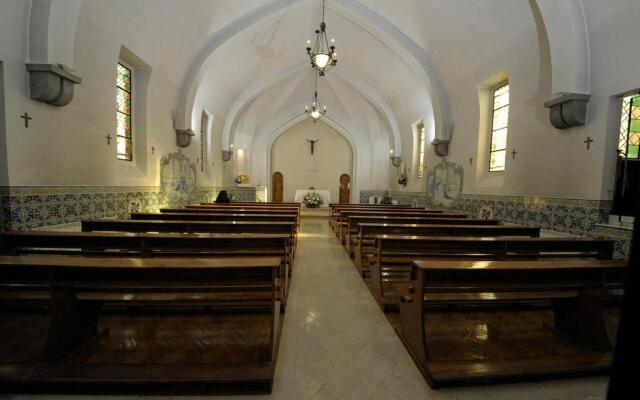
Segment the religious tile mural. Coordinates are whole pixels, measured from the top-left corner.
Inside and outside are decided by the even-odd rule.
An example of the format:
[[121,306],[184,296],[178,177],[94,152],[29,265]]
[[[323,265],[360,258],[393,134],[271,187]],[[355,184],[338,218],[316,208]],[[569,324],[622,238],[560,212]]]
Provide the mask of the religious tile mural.
[[[14,187],[0,187],[0,229],[26,230],[74,223],[84,219],[109,218],[127,218],[129,212],[157,212],[160,208],[178,206],[158,186],[140,187],[42,186]],[[186,201],[191,203],[196,202],[214,202],[220,190],[227,190],[234,201],[256,201],[256,188],[219,187],[209,186],[207,187],[196,187]]]
[[160,176],[161,190],[170,200],[173,204],[182,205],[188,203],[193,196],[196,186],[196,168],[195,163],[191,162],[188,157],[180,150],[176,152],[163,155],[160,161]]
[[220,190],[226,190],[232,201],[256,201],[256,189],[252,187],[216,187],[212,186],[200,187],[196,186],[196,166],[179,150],[162,157],[160,166],[161,186],[126,187],[112,186],[24,186],[0,187],[0,229],[29,230],[73,224],[83,219],[117,218],[124,219],[132,212],[158,212],[160,208],[177,207],[190,203],[203,202],[214,202]]
[[456,201],[460,199],[462,195],[464,172],[463,167],[447,160],[443,158],[440,163],[430,169],[427,175],[427,196],[434,206],[449,207]]

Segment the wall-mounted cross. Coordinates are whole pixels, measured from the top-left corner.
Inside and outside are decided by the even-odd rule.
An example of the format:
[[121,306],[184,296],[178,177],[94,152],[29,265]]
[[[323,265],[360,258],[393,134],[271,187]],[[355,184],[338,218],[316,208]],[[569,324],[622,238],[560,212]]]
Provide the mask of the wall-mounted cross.
[[110,140],[111,142],[112,136],[109,134],[104,137],[107,139],[107,144],[110,145]]
[[469,158],[469,164],[472,165],[473,163],[473,158]]
[[514,150],[510,153],[512,154],[512,159],[515,159],[517,152],[518,151]]
[[306,139],[306,141],[310,143],[310,150],[312,157],[314,154],[314,150],[315,144],[320,140],[318,139]]
[[586,145],[586,149],[589,150],[590,150],[590,146],[591,144],[594,140],[589,136],[584,142]]
[[153,146],[151,148],[152,155],[155,155],[156,148]]
[[26,111],[24,114],[19,117],[23,119],[24,119],[24,127],[27,128],[29,127],[29,121],[32,120],[32,119]]

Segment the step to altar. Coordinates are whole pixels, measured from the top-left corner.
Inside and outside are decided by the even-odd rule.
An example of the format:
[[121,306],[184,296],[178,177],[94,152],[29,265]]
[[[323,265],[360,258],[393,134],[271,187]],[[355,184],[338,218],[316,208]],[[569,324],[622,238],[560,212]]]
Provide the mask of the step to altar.
[[328,218],[330,213],[330,209],[327,207],[311,208],[307,208],[303,205],[301,209],[301,217],[304,218]]

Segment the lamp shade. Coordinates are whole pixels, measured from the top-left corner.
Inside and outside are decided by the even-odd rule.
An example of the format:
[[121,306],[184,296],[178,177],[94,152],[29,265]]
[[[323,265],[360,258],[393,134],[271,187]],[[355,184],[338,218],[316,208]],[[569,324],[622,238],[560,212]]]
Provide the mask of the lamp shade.
[[316,66],[321,69],[325,68],[329,63],[331,61],[331,57],[326,53],[320,53],[313,55],[313,61]]

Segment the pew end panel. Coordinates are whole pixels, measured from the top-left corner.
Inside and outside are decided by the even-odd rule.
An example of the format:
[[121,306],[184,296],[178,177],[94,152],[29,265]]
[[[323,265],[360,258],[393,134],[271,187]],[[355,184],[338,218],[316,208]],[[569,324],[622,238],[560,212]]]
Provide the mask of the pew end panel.
[[[625,262],[617,260],[547,260],[525,261],[467,261],[426,260],[415,262],[413,279],[401,298],[399,335],[423,375],[432,388],[476,384],[484,384],[600,374],[607,371],[613,358],[603,318],[601,299],[609,284],[617,284],[624,280]],[[432,327],[427,323],[432,304],[470,302],[498,302],[543,301],[552,303],[555,326],[541,329],[553,336],[553,340],[562,344],[562,351],[557,353],[550,351],[559,347],[551,344],[544,351],[534,349],[525,354],[507,357],[486,355],[485,350],[477,349],[482,356],[475,357],[468,344],[461,344],[466,350],[460,353],[469,356],[457,358],[438,358],[430,348]],[[513,344],[498,334],[493,343],[494,353],[501,354],[496,348],[504,341],[507,348]],[[455,346],[454,341],[447,341],[448,345]]]
[[[52,293],[51,315],[43,359],[28,365],[3,364],[0,368],[0,382],[18,392],[95,393],[143,393],[166,392],[203,394],[260,392],[267,393],[271,390],[282,323],[280,316],[280,303],[276,295],[276,281],[281,260],[277,257],[255,258],[123,258],[17,256],[0,258],[0,281],[14,281],[31,276],[49,276]],[[113,341],[96,337],[96,322],[101,305],[107,304],[128,306],[133,303],[146,308],[176,304],[189,307],[218,306],[232,311],[244,306],[245,312],[229,311],[213,314],[225,321],[239,320],[235,325],[244,321],[259,321],[261,329],[245,328],[252,335],[263,335],[254,345],[251,338],[234,340],[234,347],[248,340],[246,350],[225,362],[195,361],[191,364],[169,358],[163,362],[146,363],[136,359],[113,364]],[[225,352],[210,345],[202,350],[202,360],[226,357]],[[136,316],[111,317],[106,320],[128,321]],[[183,325],[182,329],[202,329],[197,325]],[[141,343],[152,343],[152,339],[140,336]],[[186,324],[185,316],[173,317]],[[80,334],[69,336],[69,330]],[[95,359],[108,360],[96,363]],[[145,353],[144,346],[139,351]]]

